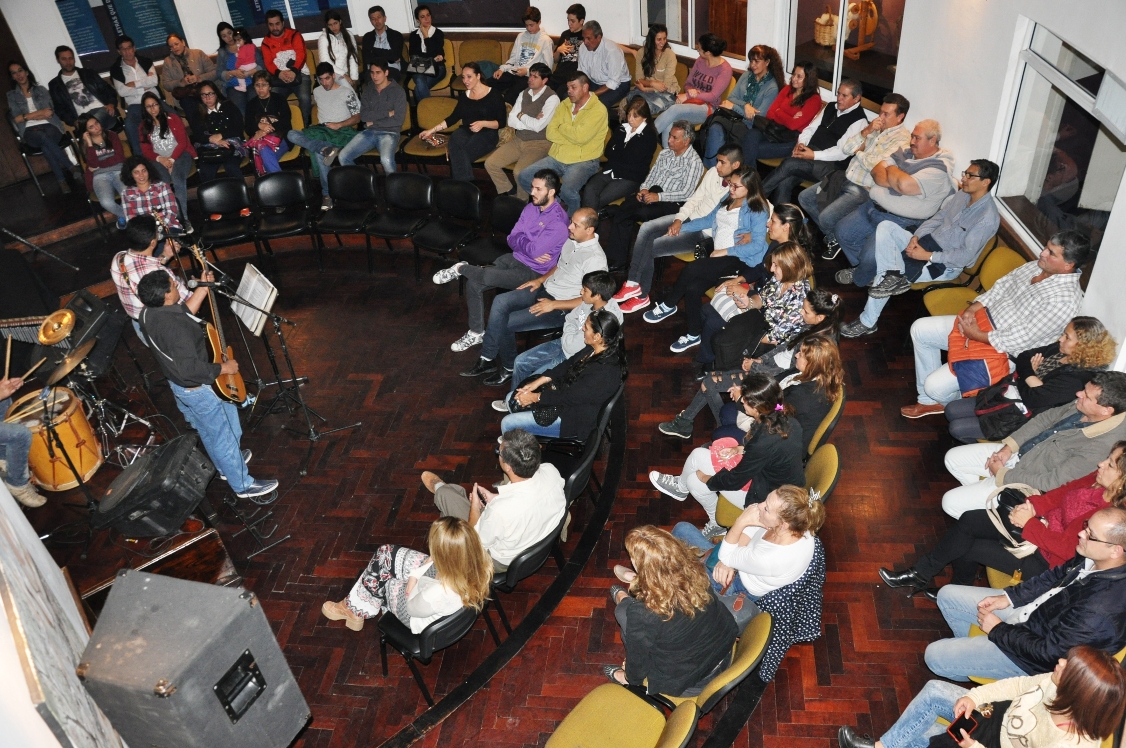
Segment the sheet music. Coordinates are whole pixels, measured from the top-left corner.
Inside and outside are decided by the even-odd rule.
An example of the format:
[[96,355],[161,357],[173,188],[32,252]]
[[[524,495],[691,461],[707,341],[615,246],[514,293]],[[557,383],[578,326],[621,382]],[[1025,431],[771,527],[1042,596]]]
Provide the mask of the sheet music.
[[[237,292],[239,296],[258,307],[270,311],[278,293],[277,289],[255,265],[248,263],[245,267]],[[267,317],[260,312],[236,301],[232,301],[232,310],[254,336],[260,336],[265,324]]]

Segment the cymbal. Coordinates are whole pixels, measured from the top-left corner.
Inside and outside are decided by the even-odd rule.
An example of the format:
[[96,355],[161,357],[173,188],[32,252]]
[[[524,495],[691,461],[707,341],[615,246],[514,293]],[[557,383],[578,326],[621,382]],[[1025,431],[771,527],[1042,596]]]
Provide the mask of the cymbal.
[[91,339],[78,348],[68,353],[61,363],[53,370],[47,381],[48,386],[55,384],[65,377],[81,363],[95,346],[97,339]]
[[41,325],[38,334],[38,342],[43,345],[54,345],[65,339],[74,328],[76,317],[73,311],[68,309],[61,309],[48,316]]

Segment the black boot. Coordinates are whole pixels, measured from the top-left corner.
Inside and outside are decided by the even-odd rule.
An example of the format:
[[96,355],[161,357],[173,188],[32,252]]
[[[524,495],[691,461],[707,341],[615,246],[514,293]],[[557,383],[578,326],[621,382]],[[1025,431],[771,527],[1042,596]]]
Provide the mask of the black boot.
[[471,369],[461,372],[460,375],[464,377],[476,377],[484,374],[493,372],[497,369],[497,365],[496,361],[492,361],[484,358],[479,358]]
[[918,589],[922,589],[929,586],[931,580],[923,577],[912,567],[900,572],[896,572],[883,568],[879,569],[879,574],[882,580],[891,588],[909,587]]
[[838,743],[840,748],[874,748],[875,744],[874,740],[868,736],[859,736],[850,726],[842,726],[838,732]]

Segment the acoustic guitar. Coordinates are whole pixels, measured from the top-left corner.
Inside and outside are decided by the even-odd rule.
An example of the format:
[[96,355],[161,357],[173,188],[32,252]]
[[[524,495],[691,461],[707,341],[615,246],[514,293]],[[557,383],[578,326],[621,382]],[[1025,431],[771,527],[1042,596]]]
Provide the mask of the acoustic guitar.
[[[208,298],[212,313],[213,323],[206,323],[206,331],[214,362],[221,364],[229,360],[234,360],[233,347],[227,345],[214,292],[209,286]],[[241,374],[237,372],[232,374],[221,374],[213,383],[213,390],[222,398],[240,404],[246,401],[247,395],[246,385]],[[193,256],[200,264],[202,271],[207,269],[206,259],[197,243],[190,247]]]

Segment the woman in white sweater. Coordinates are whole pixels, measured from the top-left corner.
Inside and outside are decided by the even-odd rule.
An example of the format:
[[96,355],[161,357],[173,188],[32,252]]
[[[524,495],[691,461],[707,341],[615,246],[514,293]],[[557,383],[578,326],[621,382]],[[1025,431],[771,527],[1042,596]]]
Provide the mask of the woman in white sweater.
[[493,572],[492,561],[482,545],[475,530],[464,520],[446,516],[431,524],[428,541],[431,555],[388,543],[379,548],[344,601],[323,603],[322,613],[331,620],[343,620],[349,629],[360,632],[366,619],[374,618],[388,610],[417,634],[436,619],[456,613],[463,607],[482,608],[489,593]]
[[328,62],[333,65],[336,76],[346,78],[351,88],[356,89],[359,76],[358,55],[352,33],[344,26],[341,14],[333,9],[325,13],[325,27],[318,41],[318,62]]
[[512,106],[527,86],[529,70],[533,64],[543,63],[551,70],[554,60],[554,52],[553,43],[549,35],[540,28],[541,13],[535,6],[529,6],[524,13],[523,21],[526,30],[518,35],[513,45],[509,59],[503,63],[486,83],[501,92],[505,101]]
[[[840,748],[950,748],[956,745],[962,748],[1095,748],[1121,724],[1126,706],[1126,671],[1106,652],[1087,646],[1071,648],[1067,660],[1061,659],[1052,673],[1004,679],[968,690],[945,681],[933,680],[928,682],[895,723],[879,740],[858,736],[850,726],[841,727],[838,736]],[[956,739],[937,718],[951,722],[967,714],[978,723],[969,732],[959,728]]]

